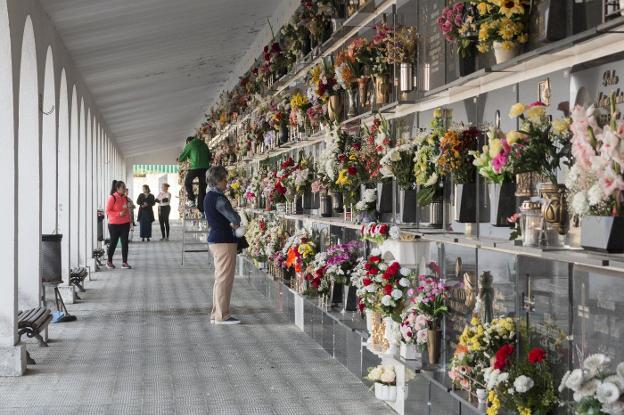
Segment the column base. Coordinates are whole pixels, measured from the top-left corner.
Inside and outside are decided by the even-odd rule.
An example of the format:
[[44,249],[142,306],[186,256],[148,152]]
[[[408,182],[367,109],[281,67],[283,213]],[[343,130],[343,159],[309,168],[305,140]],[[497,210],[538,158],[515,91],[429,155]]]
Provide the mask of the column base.
[[14,346],[0,346],[0,377],[15,377],[24,375],[26,368],[26,348],[22,345],[18,345]]
[[75,288],[73,285],[69,286],[65,285],[60,285],[58,288],[64,303],[67,304],[75,304],[76,302],[76,297]]

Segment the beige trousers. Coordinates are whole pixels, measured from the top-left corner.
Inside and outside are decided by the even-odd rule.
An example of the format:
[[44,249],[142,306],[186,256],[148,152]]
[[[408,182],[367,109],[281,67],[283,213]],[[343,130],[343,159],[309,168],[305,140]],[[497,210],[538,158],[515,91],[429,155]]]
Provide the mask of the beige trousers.
[[213,304],[211,318],[218,321],[227,320],[230,316],[230,302],[236,267],[237,243],[219,243],[209,245],[209,249],[213,255],[215,268],[215,281],[213,289]]

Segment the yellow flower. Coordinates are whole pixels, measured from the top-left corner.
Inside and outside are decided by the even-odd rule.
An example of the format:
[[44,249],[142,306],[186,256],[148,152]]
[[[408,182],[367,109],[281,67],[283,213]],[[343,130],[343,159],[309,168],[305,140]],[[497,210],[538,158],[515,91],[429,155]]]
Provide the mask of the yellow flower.
[[517,45],[513,42],[508,40],[503,42],[502,43],[502,47],[507,50],[511,50],[512,49]]
[[533,123],[538,124],[542,122],[545,116],[545,109],[544,107],[540,105],[541,106],[535,106],[527,110],[527,119]]
[[355,161],[357,160],[357,156],[355,154],[351,154],[349,157],[350,162],[351,161]]
[[482,16],[487,14],[491,11],[492,7],[491,5],[485,2],[481,2],[477,5],[477,9],[480,15],[482,15]]
[[490,24],[486,22],[485,22],[483,23],[482,23],[479,29],[479,31],[478,38],[479,42],[483,42],[488,41],[490,36],[489,33],[490,28]]
[[491,158],[495,158],[501,151],[503,147],[500,139],[491,139],[489,143],[489,155]]
[[339,172],[339,176],[337,180],[336,179],[336,184],[340,186],[345,186],[350,184],[350,181],[348,177],[348,173],[347,169],[343,169]]
[[240,189],[240,184],[238,182],[234,182],[231,184],[231,188],[236,191]]
[[506,139],[507,137],[507,142],[510,146],[511,145],[515,144],[518,140],[525,138],[525,134],[515,130],[513,130],[508,133],[507,134]]
[[522,103],[516,103],[510,108],[509,117],[512,118],[516,118],[523,114],[525,112],[526,108],[524,104]]
[[528,34],[526,33],[522,33],[524,34],[519,35],[516,39],[518,43],[523,44],[528,42]]
[[503,18],[500,22],[498,29],[499,34],[503,40],[510,40],[514,38],[515,32],[515,23],[511,19],[507,18]]
[[503,14],[508,17],[513,17],[514,14],[519,14],[523,15],[525,11],[524,7],[521,3],[521,0],[505,0],[501,2],[499,11]]
[[498,397],[494,391],[490,391],[488,395],[488,401],[490,404],[486,411],[486,415],[495,415],[499,412],[501,405],[500,401]]
[[441,118],[442,116],[442,109],[440,108],[435,108],[433,112],[433,113],[434,118]]
[[552,121],[552,125],[553,131],[554,132],[559,135],[562,134],[569,129],[569,127],[570,123],[568,119],[556,119]]
[[474,315],[471,319],[470,324],[474,326],[477,326],[479,323],[479,319],[475,316]]
[[487,43],[481,43],[481,42],[477,44],[477,50],[481,53],[483,54],[489,52],[490,48],[490,45]]
[[532,413],[530,408],[522,406],[518,406],[518,411],[519,415],[531,415]]

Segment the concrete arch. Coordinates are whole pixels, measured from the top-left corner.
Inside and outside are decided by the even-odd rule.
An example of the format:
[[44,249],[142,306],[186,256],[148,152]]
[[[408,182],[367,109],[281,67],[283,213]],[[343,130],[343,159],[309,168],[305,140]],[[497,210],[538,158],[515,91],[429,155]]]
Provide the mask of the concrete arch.
[[38,307],[41,296],[40,268],[41,232],[41,152],[39,121],[40,112],[39,107],[39,96],[37,64],[37,53],[33,25],[29,15],[25,21],[21,52],[19,89],[18,160],[18,187],[17,191],[18,201],[18,273],[19,281],[18,290],[19,306],[24,309]]
[[58,178],[57,155],[57,138],[56,93],[54,71],[54,59],[51,45],[47,50],[44,73],[43,105],[41,114],[42,120],[42,184],[42,233],[47,234],[56,233],[58,228],[57,201],[57,184]]
[[68,88],[65,69],[61,70],[58,106],[58,145],[57,168],[58,173],[57,194],[58,232],[63,235],[61,251],[62,253],[62,268],[64,277],[69,275],[70,261],[70,156],[70,118]]
[[[6,0],[0,0],[0,94],[3,98],[0,102],[0,146],[4,149],[0,153],[0,175],[9,183],[8,192],[15,191],[13,184],[15,179],[16,157],[13,88],[12,50],[9,26],[9,20]],[[0,281],[0,346],[10,347],[15,345],[17,341],[17,272],[15,260],[16,248],[15,244],[17,207],[16,200],[7,202],[7,206],[0,218],[0,228],[4,230],[0,234],[0,261],[3,265],[3,277]],[[23,374],[23,370],[9,370],[9,374],[18,375]]]
[[78,219],[79,205],[78,166],[79,160],[79,125],[78,121],[79,106],[76,86],[74,86],[72,91],[70,121],[70,179],[69,184],[70,206],[69,210],[70,224],[69,244],[70,252],[70,267],[75,267],[79,265],[78,252],[79,223]]

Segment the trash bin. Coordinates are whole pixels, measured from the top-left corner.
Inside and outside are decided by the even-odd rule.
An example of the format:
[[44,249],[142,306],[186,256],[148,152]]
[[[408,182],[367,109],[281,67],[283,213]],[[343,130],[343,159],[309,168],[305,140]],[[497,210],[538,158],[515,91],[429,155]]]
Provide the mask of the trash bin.
[[42,248],[41,269],[42,283],[61,283],[62,281],[61,245],[62,235],[58,234],[48,234],[46,235],[42,235]]
[[104,235],[103,228],[103,224],[105,216],[104,211],[98,208],[97,213],[97,242],[98,240],[100,242],[104,240],[103,233]]

